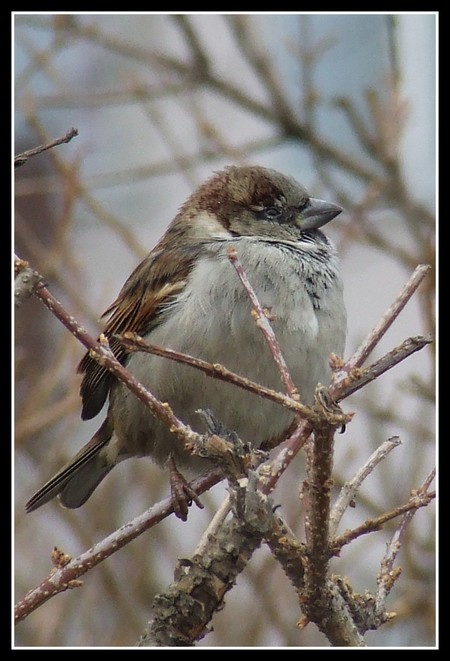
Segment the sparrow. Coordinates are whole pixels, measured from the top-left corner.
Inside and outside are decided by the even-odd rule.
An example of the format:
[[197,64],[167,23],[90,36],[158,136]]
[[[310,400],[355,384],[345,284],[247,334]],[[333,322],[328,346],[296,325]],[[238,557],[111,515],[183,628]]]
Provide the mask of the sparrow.
[[[226,254],[232,244],[263,308],[269,309],[272,326],[302,403],[312,404],[317,383],[327,384],[331,376],[329,353],[343,355],[346,331],[346,314],[337,252],[320,228],[343,211],[338,205],[314,198],[293,178],[261,166],[229,166],[213,175],[186,200],[158,243],[132,273],[104,315],[108,317],[103,331],[116,358],[147,388],[161,400],[169,403],[177,417],[200,433],[204,432],[198,410],[210,410],[219,422],[254,447],[283,436],[295,418],[293,413],[266,399],[209,376],[192,367],[146,353],[127,353],[115,335],[130,331],[142,336],[146,341],[218,364],[278,392],[283,386],[272,355],[252,317],[250,300]],[[77,368],[83,375],[80,391],[83,421],[97,416],[108,400],[107,416],[88,444],[26,503],[26,511],[33,511],[58,495],[61,503],[68,508],[80,508],[115,465],[127,458],[149,456],[162,467],[171,461],[199,473],[205,461],[188,453],[179,441],[123,383],[86,353]],[[175,510],[181,518],[186,518],[186,508]]]

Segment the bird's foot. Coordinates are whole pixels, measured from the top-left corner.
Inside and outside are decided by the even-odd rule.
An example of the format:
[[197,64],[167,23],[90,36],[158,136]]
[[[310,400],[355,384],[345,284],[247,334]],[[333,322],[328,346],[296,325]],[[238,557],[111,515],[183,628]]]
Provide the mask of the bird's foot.
[[204,507],[200,500],[198,495],[190,486],[183,475],[181,474],[176,465],[174,458],[171,456],[168,461],[169,474],[171,493],[172,504],[175,515],[183,521],[187,521],[188,509],[189,507],[194,501],[201,510]]

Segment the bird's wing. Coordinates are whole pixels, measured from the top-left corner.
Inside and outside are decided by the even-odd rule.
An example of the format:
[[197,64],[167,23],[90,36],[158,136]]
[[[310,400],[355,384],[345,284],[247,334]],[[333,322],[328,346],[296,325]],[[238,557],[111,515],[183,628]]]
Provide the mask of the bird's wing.
[[[185,287],[187,278],[195,260],[202,250],[202,244],[197,244],[184,251],[180,261],[180,251],[168,249],[161,250],[158,246],[142,261],[129,277],[116,299],[102,316],[110,315],[103,332],[108,340],[112,351],[117,359],[123,364],[126,359],[126,351],[118,339],[114,338],[114,334],[122,334],[127,331],[135,332],[140,335],[145,335],[161,321],[161,314]],[[114,379],[114,375],[96,361],[88,352],[81,361],[77,370],[84,374],[80,389],[83,405],[81,419],[89,419],[98,414],[104,404]]]

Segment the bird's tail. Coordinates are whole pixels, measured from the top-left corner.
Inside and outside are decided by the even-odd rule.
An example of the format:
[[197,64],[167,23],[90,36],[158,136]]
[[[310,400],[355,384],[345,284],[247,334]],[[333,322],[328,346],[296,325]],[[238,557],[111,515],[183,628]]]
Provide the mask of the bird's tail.
[[106,458],[100,454],[101,449],[109,442],[112,434],[112,427],[107,417],[102,425],[89,442],[79,451],[77,455],[41,488],[27,503],[25,508],[27,512],[34,511],[58,495],[62,504],[68,508],[78,508],[86,501],[98,485],[113,467],[113,463],[107,462]]

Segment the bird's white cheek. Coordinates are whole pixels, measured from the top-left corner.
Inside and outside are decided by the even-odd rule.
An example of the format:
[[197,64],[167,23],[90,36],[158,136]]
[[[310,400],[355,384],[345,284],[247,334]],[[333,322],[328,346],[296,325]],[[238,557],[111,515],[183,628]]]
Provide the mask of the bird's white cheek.
[[202,239],[214,237],[215,238],[230,239],[231,235],[218,220],[216,216],[205,211],[205,212],[200,213],[195,217],[195,221],[192,225],[190,232],[191,239]]

